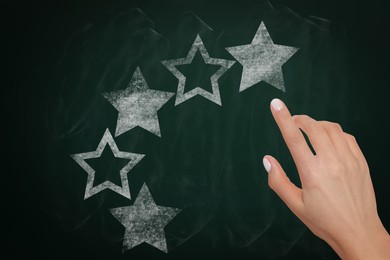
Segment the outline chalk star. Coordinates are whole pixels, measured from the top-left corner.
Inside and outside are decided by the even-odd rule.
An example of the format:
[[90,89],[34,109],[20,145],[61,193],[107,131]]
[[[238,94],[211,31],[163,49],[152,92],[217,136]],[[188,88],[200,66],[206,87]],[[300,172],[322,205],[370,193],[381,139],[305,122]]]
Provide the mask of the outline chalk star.
[[[85,192],[84,199],[86,199],[106,189],[109,189],[129,199],[131,199],[130,191],[129,187],[127,173],[146,155],[126,152],[120,151],[119,150],[108,128],[106,130],[96,150],[96,151],[82,153],[70,155],[88,174],[86,188]],[[89,159],[98,158],[102,155],[104,148],[108,144],[111,150],[116,158],[128,159],[131,161],[125,165],[120,171],[121,183],[121,187],[115,184],[108,180],[94,187],[93,185],[95,177],[95,170],[84,160]]]
[[104,98],[110,102],[119,112],[115,134],[116,137],[138,126],[160,137],[161,135],[157,112],[175,93],[149,89],[147,83],[140,70],[139,67],[137,67],[126,89],[104,93],[102,94]]
[[[203,96],[205,98],[221,106],[222,106],[219,87],[218,80],[235,62],[230,60],[211,58],[208,53],[199,35],[198,34],[186,58],[173,59],[161,61],[164,66],[178,79],[178,85],[175,106],[197,95]],[[184,92],[186,77],[174,66],[180,65],[184,65],[191,64],[194,57],[197,51],[199,51],[206,64],[222,66],[217,71],[211,78],[212,93],[211,93],[200,87],[196,87],[185,93]]]
[[111,214],[125,227],[125,231],[123,243],[123,251],[129,250],[145,242],[154,247],[166,253],[168,253],[167,245],[165,236],[164,227],[182,210],[169,207],[164,207],[156,205],[145,183],[143,185],[133,205],[129,206],[110,209]]
[[262,81],[266,82],[283,91],[285,91],[285,89],[282,69],[282,65],[295,54],[298,48],[287,46],[274,44],[263,22],[262,22],[259,27],[251,43],[251,44],[225,48],[243,67],[243,69],[239,91],[240,92]]

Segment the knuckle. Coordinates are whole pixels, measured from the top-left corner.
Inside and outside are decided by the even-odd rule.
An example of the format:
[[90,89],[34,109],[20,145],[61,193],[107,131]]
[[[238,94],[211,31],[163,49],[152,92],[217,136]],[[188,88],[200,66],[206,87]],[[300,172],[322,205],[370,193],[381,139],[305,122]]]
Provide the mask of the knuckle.
[[301,120],[309,120],[309,116],[302,114],[303,115],[298,115],[297,118]]
[[346,136],[347,140],[354,142],[356,142],[356,138],[352,135],[348,133],[345,133],[345,138]]
[[328,129],[331,130],[339,132],[342,132],[342,128],[340,124],[334,122],[330,122],[326,121],[325,124]]
[[332,123],[332,128],[336,130],[337,131],[342,132],[342,128],[340,124],[338,123]]
[[293,116],[293,119],[295,123],[299,126],[302,126],[311,127],[309,126],[313,124],[313,120],[315,122],[317,122],[310,117],[310,116],[303,114],[301,115],[297,115]]
[[316,132],[322,129],[323,127],[323,126],[322,122],[316,121],[312,123],[312,125],[311,123],[309,127],[310,131],[315,132]]
[[292,118],[294,121],[298,121],[301,116],[302,115],[293,115]]
[[301,125],[302,121],[302,119],[303,115],[295,115],[293,116],[292,117],[292,118],[295,124],[300,125]]

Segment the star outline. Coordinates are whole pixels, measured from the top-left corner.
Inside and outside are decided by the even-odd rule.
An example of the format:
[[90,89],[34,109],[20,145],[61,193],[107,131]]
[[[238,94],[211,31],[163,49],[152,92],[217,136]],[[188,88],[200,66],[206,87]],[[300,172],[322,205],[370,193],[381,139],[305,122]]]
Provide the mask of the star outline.
[[[193,97],[199,95],[221,106],[222,104],[219,87],[218,80],[235,62],[235,61],[210,57],[204,44],[199,34],[198,33],[187,55],[187,57],[160,61],[178,80],[178,84],[175,105],[176,106]],[[178,65],[186,65],[191,64],[195,55],[198,50],[206,64],[222,66],[210,77],[212,89],[212,93],[207,91],[199,86],[196,87],[185,93],[184,92],[186,81],[186,77],[175,67]]]
[[[84,196],[84,200],[85,200],[102,191],[106,189],[109,189],[129,199],[131,199],[130,191],[127,174],[134,166],[140,162],[145,155],[121,151],[120,152],[118,148],[108,128],[107,128],[96,150],[91,152],[87,152],[69,155],[87,172],[87,182],[85,191]],[[93,159],[98,158],[102,155],[103,151],[107,144],[108,144],[112,152],[116,158],[128,159],[130,160],[119,172],[121,179],[121,187],[108,180],[95,186],[93,186],[96,171],[84,160],[89,159]]]

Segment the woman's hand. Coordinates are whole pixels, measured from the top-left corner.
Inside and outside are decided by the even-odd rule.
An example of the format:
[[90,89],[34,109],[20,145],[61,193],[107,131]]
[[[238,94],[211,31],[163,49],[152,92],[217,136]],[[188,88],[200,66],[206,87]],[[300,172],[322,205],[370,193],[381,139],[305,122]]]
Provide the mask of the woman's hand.
[[[265,156],[263,160],[264,165],[269,174],[268,181],[269,185],[287,205],[292,211],[313,233],[327,242],[342,259],[390,259],[390,237],[381,222],[377,213],[375,196],[367,163],[354,137],[344,132],[338,124],[324,121],[317,121],[305,115],[297,115],[292,117],[284,103],[275,98],[271,103],[271,111],[296,164],[303,188],[296,187],[289,179],[276,159],[270,156]],[[315,151],[315,156],[311,151],[300,129],[306,133]]]

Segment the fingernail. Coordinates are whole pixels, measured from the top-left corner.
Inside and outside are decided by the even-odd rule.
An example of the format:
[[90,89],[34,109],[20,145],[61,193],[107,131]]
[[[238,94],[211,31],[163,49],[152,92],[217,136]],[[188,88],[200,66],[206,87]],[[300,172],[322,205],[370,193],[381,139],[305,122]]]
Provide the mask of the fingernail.
[[283,107],[283,102],[279,99],[276,98],[272,100],[271,103],[272,108],[276,111],[280,111]]
[[263,163],[264,167],[267,172],[270,172],[271,168],[271,165],[269,161],[265,156],[263,159]]

